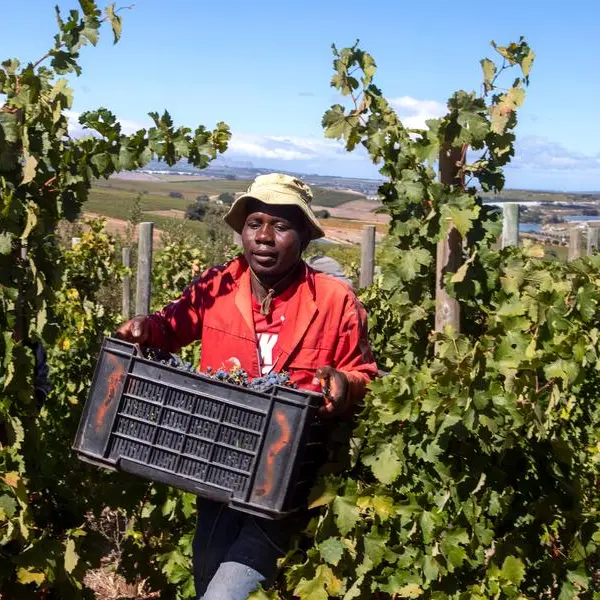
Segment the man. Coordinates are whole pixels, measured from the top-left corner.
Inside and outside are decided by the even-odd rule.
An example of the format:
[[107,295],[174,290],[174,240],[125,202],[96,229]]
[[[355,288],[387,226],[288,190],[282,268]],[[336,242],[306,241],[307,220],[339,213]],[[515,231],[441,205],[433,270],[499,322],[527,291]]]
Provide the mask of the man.
[[[292,380],[301,388],[328,392],[324,404],[319,410],[322,417],[333,417],[351,413],[355,405],[364,395],[366,386],[378,371],[368,344],[365,312],[354,294],[345,283],[309,268],[302,260],[302,253],[310,241],[325,235],[310,208],[311,189],[297,178],[279,174],[258,176],[247,192],[236,200],[225,217],[226,222],[242,236],[243,255],[226,265],[209,269],[186,289],[181,297],[154,315],[135,318],[122,325],[117,333],[125,340],[174,352],[195,340],[202,339],[201,370],[242,367],[254,378],[272,371],[288,371]],[[275,577],[277,559],[285,554],[291,535],[298,530],[302,519],[291,518],[280,521],[269,521],[228,509],[225,505],[198,498],[198,525],[194,542],[194,573],[198,598],[206,600],[243,600],[260,584],[269,585]]]

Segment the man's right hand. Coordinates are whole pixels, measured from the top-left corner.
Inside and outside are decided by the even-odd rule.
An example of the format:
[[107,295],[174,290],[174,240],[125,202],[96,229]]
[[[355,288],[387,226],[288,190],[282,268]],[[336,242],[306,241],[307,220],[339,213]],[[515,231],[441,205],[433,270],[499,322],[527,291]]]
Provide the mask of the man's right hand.
[[142,345],[140,346],[146,345],[150,337],[150,326],[146,316],[137,316],[132,319],[122,324],[115,332],[115,337],[131,343]]

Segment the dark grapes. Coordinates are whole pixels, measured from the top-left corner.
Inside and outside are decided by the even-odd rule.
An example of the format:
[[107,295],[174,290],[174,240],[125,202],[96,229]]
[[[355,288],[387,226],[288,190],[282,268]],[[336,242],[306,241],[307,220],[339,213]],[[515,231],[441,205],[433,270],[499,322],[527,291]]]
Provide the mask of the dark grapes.
[[196,372],[193,366],[190,362],[185,362],[178,356],[156,348],[147,348],[145,351],[145,356],[146,358],[155,362],[187,372]]
[[[244,369],[234,367],[229,371],[222,369],[214,370],[208,366],[207,371],[204,375],[216,380],[236,385],[257,391],[264,391],[276,385],[297,388],[296,384],[291,382],[289,373],[284,371],[279,373],[273,371],[264,376],[251,379],[248,374]],[[191,363],[187,362],[183,362],[179,356],[154,348],[149,348],[145,350],[145,357],[155,362],[190,373],[196,373],[196,371]]]
[[276,385],[291,387],[298,387],[291,382],[289,373],[285,372],[278,373],[272,372],[265,376],[252,379],[251,380],[246,370],[239,368],[232,368],[229,372],[223,369],[219,369],[216,371],[209,370],[205,375],[215,379],[257,391],[264,391],[269,388]]

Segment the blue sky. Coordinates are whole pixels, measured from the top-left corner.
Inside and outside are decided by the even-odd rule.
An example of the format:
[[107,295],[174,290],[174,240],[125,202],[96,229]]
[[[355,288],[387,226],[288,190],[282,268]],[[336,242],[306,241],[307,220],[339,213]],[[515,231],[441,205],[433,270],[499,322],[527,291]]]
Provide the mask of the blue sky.
[[[194,126],[201,123],[210,126],[223,119],[235,132],[227,158],[252,162],[256,166],[340,175],[373,176],[377,171],[361,153],[351,155],[323,137],[320,123],[323,112],[337,99],[329,84],[332,71],[331,42],[341,47],[360,39],[362,47],[373,55],[378,65],[376,81],[404,119],[415,124],[430,116],[438,116],[446,99],[457,89],[479,90],[481,78],[479,60],[493,52],[488,43],[493,39],[502,45],[524,35],[537,54],[526,102],[519,116],[517,155],[507,173],[507,187],[567,190],[600,190],[600,3],[595,0],[505,0],[501,2],[460,0],[373,0],[369,1],[339,0],[137,0],[135,7],[124,13],[123,39],[114,47],[109,30],[96,48],[82,50],[83,75],[75,81],[75,113],[105,105],[129,127],[147,123],[148,111],[168,109],[178,123]],[[55,29],[53,4],[50,0],[25,0],[4,3],[0,58],[38,59],[50,46]],[[60,1],[64,9],[76,6],[76,2]]]

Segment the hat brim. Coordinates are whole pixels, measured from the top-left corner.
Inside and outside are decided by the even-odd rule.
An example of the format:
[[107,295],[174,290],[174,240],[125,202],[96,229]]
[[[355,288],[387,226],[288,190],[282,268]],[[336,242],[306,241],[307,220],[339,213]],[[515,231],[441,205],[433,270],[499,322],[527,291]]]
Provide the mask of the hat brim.
[[224,217],[225,222],[235,231],[239,234],[241,234],[246,220],[247,214],[246,208],[248,200],[257,200],[265,204],[272,205],[277,205],[296,206],[302,211],[309,230],[311,241],[325,236],[324,232],[309,206],[298,199],[293,195],[286,196],[285,194],[277,193],[268,190],[245,193],[236,199]]

